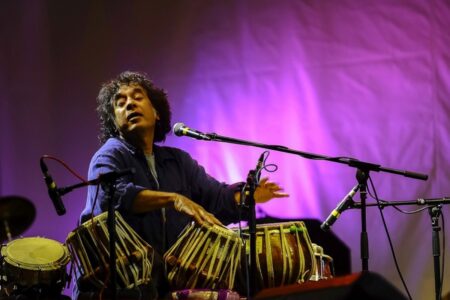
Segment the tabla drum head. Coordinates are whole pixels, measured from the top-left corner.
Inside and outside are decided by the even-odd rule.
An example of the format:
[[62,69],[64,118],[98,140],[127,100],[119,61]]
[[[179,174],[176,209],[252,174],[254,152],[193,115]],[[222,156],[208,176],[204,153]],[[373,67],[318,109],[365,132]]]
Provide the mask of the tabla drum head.
[[63,265],[67,264],[70,258],[66,247],[57,241],[40,237],[30,237],[13,240],[1,249],[1,254],[4,259],[4,261],[13,266],[30,270],[39,270],[43,271],[48,270],[59,269]]

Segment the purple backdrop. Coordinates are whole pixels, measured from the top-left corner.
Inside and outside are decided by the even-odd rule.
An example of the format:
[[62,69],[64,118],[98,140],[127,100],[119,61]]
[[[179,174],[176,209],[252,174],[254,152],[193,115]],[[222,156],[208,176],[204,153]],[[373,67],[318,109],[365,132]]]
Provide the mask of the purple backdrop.
[[[372,177],[379,196],[388,200],[405,200],[449,196],[450,166],[448,151],[450,144],[450,1],[380,1],[260,1],[182,1],[177,3],[161,1],[110,2],[94,1],[2,1],[0,5],[0,35],[2,43],[0,55],[1,142],[0,157],[0,196],[21,195],[30,199],[38,209],[34,225],[23,236],[42,236],[61,241],[73,230],[84,204],[85,190],[79,190],[63,198],[68,212],[63,218],[57,216],[47,194],[38,165],[41,154],[52,154],[64,160],[78,172],[85,176],[90,157],[98,147],[98,123],[95,111],[95,98],[101,83],[127,69],[147,72],[158,85],[167,89],[173,106],[174,122],[182,122],[199,130],[331,156],[349,156],[394,168],[430,174],[429,180],[424,182],[384,173],[373,173]],[[272,151],[269,160],[280,168],[269,176],[284,186],[290,197],[262,205],[258,208],[271,216],[294,218],[308,217],[323,220],[355,183],[355,170],[344,165],[310,160]],[[414,299],[431,299],[434,290],[431,245],[431,225],[427,211],[414,215],[406,215],[387,207],[384,212],[400,265]],[[218,179],[229,182],[244,180],[249,168],[254,168],[261,149],[172,137],[165,144],[186,149]],[[370,254],[369,269],[379,273],[402,290],[378,210],[368,209],[368,226]],[[359,246],[360,215],[358,211],[346,211],[332,229],[352,250],[352,270],[360,271]],[[49,162],[51,172],[60,187],[77,181],[57,164]],[[448,292],[449,266],[447,262],[443,290]],[[442,213],[448,217],[450,209],[445,205]]]

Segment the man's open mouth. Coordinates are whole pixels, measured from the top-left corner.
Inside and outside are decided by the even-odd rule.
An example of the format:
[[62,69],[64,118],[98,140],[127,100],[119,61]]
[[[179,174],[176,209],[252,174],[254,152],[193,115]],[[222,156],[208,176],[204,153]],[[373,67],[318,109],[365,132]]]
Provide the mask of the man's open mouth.
[[139,117],[143,116],[142,115],[142,114],[135,112],[132,113],[127,116],[127,120],[130,121],[134,118]]

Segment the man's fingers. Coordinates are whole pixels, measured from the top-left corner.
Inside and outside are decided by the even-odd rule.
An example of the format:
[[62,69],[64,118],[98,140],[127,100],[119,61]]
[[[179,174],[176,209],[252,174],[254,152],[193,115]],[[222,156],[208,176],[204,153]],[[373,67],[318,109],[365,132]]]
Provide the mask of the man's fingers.
[[275,192],[277,193],[273,193],[274,197],[279,198],[289,197],[290,195],[287,193],[281,193]]
[[264,178],[260,179],[259,183],[260,185],[264,185],[269,179],[268,177],[262,177]]

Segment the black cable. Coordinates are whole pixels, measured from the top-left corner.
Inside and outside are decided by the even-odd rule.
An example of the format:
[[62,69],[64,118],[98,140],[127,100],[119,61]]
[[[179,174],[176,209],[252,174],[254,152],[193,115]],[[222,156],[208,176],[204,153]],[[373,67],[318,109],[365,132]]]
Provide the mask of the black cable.
[[[410,300],[412,300],[412,298],[408,288],[404,279],[401,271],[399,267],[394,248],[384,216],[381,206],[378,206],[382,221],[388,240],[389,244],[396,268],[397,271],[404,287],[407,293]],[[369,177],[370,185],[371,185],[374,192],[375,198],[378,204],[382,204],[381,203],[378,198],[376,190],[372,180],[370,176]]]
[[[395,205],[389,205],[392,207],[396,210],[402,213],[407,214],[413,214],[421,212],[425,210],[428,210],[429,206],[422,207],[418,209],[410,211],[406,211],[400,208]],[[389,203],[395,201],[395,200],[388,201],[383,199],[377,198],[373,195],[372,194],[369,188],[369,186],[367,190],[367,191],[370,197],[373,199],[377,200],[377,202],[380,206],[381,203],[381,208],[385,208],[383,206],[384,203]]]

